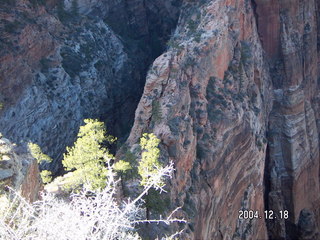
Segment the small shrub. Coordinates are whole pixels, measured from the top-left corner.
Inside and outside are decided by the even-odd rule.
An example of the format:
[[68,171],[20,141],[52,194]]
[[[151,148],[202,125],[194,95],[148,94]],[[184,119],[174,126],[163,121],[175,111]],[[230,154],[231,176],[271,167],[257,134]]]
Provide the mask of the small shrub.
[[116,162],[114,167],[117,172],[120,172],[121,177],[125,179],[126,180],[136,178],[139,176],[138,173],[138,164],[137,159],[134,153],[132,153],[128,148],[126,152],[125,152],[123,160],[120,160],[121,163]]
[[4,31],[9,33],[13,33],[17,32],[17,31],[21,25],[21,23],[15,20],[14,22],[11,22],[4,20]]
[[206,156],[206,150],[199,144],[197,144],[196,151],[196,155],[197,159],[204,159]]
[[172,38],[167,42],[167,47],[170,48],[171,48],[176,51],[180,51],[184,49],[185,48],[181,45],[179,43],[176,39]]
[[71,8],[71,13],[73,17],[75,17],[79,16],[79,10],[78,1],[76,0],[72,0],[71,5],[72,3]]
[[156,189],[151,188],[147,195],[146,195],[144,199],[145,201],[145,207],[152,210],[153,211],[158,214],[163,214],[169,208],[170,204],[170,198],[163,193],[159,193],[159,191],[154,190]]
[[6,4],[11,6],[15,6],[16,2],[16,0],[0,0],[0,4],[2,5]]
[[[175,135],[179,135],[180,133],[180,124],[182,120],[183,122],[183,120],[180,116],[172,118],[168,121],[168,125],[172,134]],[[195,111],[192,111],[193,114],[195,114]]]
[[187,27],[189,31],[191,34],[195,32],[198,26],[197,22],[191,19],[190,19],[187,24]]
[[58,0],[57,7],[57,11],[58,17],[61,22],[67,22],[65,21],[69,20],[69,15],[65,9],[64,0]]
[[138,172],[142,179],[141,181],[141,185],[147,185],[151,178],[151,181],[153,176],[157,172],[160,167],[161,169],[161,165],[159,161],[160,153],[158,146],[160,142],[160,140],[152,133],[150,134],[144,133],[140,140],[140,144],[142,152],[141,156],[141,160],[138,167]]
[[162,119],[162,113],[160,103],[158,100],[154,100],[152,103],[152,121],[155,123],[160,122]]
[[52,159],[47,155],[43,153],[39,145],[29,142],[28,145],[29,150],[32,156],[36,159],[38,163],[41,163],[42,161],[49,162],[47,163],[52,162]]
[[188,55],[184,58],[184,59],[181,64],[182,69],[187,69],[187,68],[195,66],[197,64],[196,59]]
[[46,58],[42,58],[40,61],[41,69],[41,71],[45,73],[48,72],[48,71],[50,67],[51,62],[52,62],[51,60]]
[[222,119],[223,115],[223,113],[220,109],[217,109],[213,110],[209,110],[208,113],[209,120],[213,122],[213,123],[217,123],[218,122]]
[[119,172],[124,173],[127,171],[132,169],[132,168],[129,162],[122,160],[120,160],[114,164],[114,170]]
[[52,182],[52,172],[47,170],[44,170],[40,172],[40,174],[42,181],[44,184],[48,184],[48,183]]
[[245,64],[249,64],[251,63],[252,55],[250,43],[245,41],[242,41],[241,44],[241,56],[240,60],[243,64],[247,65]]

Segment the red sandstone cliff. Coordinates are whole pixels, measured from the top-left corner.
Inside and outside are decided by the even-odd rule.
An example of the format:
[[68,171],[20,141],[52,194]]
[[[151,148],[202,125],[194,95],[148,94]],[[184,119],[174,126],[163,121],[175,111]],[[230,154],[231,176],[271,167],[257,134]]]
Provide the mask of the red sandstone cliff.
[[[318,7],[316,1],[261,1],[230,0],[226,1],[186,1],[168,51],[156,59],[148,74],[144,92],[136,112],[135,122],[128,141],[133,150],[142,132],[153,131],[162,139],[162,158],[164,162],[173,161],[176,169],[170,190],[172,206],[182,205],[184,213],[191,220],[185,238],[200,239],[272,239],[316,239],[320,205],[319,176],[319,112]],[[264,210],[289,210],[289,219],[266,221],[264,219],[238,220],[240,209],[258,210],[262,216]],[[303,209],[312,215],[308,224],[302,224],[304,215],[298,219]],[[314,226],[313,230],[306,235],[302,225]]]

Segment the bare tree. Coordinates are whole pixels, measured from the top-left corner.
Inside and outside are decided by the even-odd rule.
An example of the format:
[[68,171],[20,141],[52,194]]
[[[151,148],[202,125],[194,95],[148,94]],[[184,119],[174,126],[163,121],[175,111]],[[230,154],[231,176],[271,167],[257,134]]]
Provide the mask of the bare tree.
[[115,180],[113,172],[110,165],[106,188],[101,191],[97,191],[89,195],[85,189],[78,194],[71,195],[69,200],[60,199],[53,195],[44,193],[42,195],[42,200],[36,202],[32,204],[29,203],[15,191],[11,189],[11,195],[9,199],[4,199],[1,205],[0,212],[0,239],[20,240],[25,239],[42,240],[47,239],[58,240],[71,239],[84,240],[88,239],[97,240],[117,239],[130,240],[141,239],[135,229],[135,225],[145,222],[152,222],[170,224],[173,222],[187,222],[182,219],[177,219],[173,217],[175,211],[170,214],[168,218],[163,219],[147,220],[143,219],[143,198],[152,187],[163,192],[163,177],[170,177],[173,170],[173,163],[165,167],[158,167],[157,173],[150,177],[144,186],[143,192],[136,198],[119,204],[115,198],[117,181]]

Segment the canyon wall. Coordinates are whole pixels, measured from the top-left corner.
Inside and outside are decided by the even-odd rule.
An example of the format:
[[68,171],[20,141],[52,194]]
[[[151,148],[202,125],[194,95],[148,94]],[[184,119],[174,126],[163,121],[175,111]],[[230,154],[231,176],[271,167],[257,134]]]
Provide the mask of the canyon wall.
[[[268,149],[266,159],[266,184],[265,188],[266,208],[276,210],[287,209],[290,213],[289,220],[268,221],[268,230],[272,239],[294,239],[299,235],[305,235],[304,230],[295,226],[302,221],[304,211],[310,211],[317,219],[319,224],[319,210],[320,206],[319,189],[319,126],[319,122],[318,109],[319,101],[318,36],[318,9],[316,5],[319,1],[275,1],[268,9],[263,1],[256,1],[257,9],[258,30],[262,38],[262,43],[267,55],[269,56],[271,73],[274,86],[274,101],[273,108],[270,114],[267,136],[268,140]],[[316,239],[320,237],[317,232],[319,230],[315,227],[302,239]],[[263,41],[265,34],[262,29],[272,29],[272,34]],[[263,16],[272,16],[270,21],[266,21]]]
[[[123,138],[129,133],[134,117],[134,112],[142,93],[145,79],[145,73],[154,56],[159,55],[166,40],[178,17],[179,1],[170,0],[162,1],[157,1],[144,5],[142,0],[132,1],[128,5],[126,1],[78,1],[78,9],[74,10],[68,1],[49,1],[44,4],[40,1],[4,1],[0,2],[1,6],[0,13],[1,44],[0,53],[0,100],[1,104],[0,123],[0,132],[11,140],[22,144],[29,141],[39,144],[44,152],[51,156],[54,160],[49,169],[57,173],[61,168],[61,159],[66,146],[74,142],[81,120],[85,118],[98,118],[107,122],[112,134]],[[164,37],[162,39],[154,36],[154,32]]]
[[[37,143],[54,159],[50,169],[57,173],[61,170],[61,158],[66,146],[72,144],[83,118],[98,118],[106,121],[113,134],[125,138],[131,129],[127,144],[132,152],[136,152],[139,139],[144,132],[154,132],[161,140],[161,162],[174,161],[176,171],[169,185],[170,208],[183,207],[178,213],[189,221],[180,239],[319,239],[320,208],[319,195],[319,136],[320,132],[319,53],[320,32],[319,1],[313,0],[184,0],[157,0],[153,1],[135,0],[78,0],[76,10],[71,1],[51,1],[23,0],[16,1],[0,0],[0,132],[12,141],[23,144],[29,141]],[[239,210],[258,210],[262,219],[239,219]],[[276,220],[265,220],[264,210],[273,210],[279,216]],[[289,219],[279,219],[280,210],[288,210]],[[37,175],[35,167],[29,167],[30,176]]]
[[[316,1],[259,1],[233,0],[217,1],[186,1],[182,8],[176,32],[169,42],[171,48],[155,60],[151,69],[148,73],[143,95],[136,111],[135,122],[127,142],[134,153],[139,138],[143,132],[153,131],[161,140],[162,162],[173,161],[176,169],[169,189],[172,207],[183,206],[180,214],[190,221],[182,239],[317,239],[319,220],[319,101],[318,36],[319,10]],[[262,219],[239,219],[239,210],[258,210]],[[273,210],[277,219],[265,220],[264,210]],[[280,219],[280,210],[287,210],[289,214],[288,219]]]

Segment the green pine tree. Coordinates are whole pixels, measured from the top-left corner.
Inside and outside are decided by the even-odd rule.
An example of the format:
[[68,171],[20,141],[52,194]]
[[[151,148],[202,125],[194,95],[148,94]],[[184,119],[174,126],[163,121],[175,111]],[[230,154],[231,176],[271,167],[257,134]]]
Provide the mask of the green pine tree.
[[72,183],[69,187],[75,190],[83,186],[89,190],[103,189],[105,187],[108,170],[106,166],[109,160],[114,158],[104,146],[105,142],[113,143],[116,139],[111,136],[106,136],[106,129],[103,122],[99,122],[98,120],[84,119],[85,125],[80,127],[77,139],[73,147],[67,147],[67,153],[64,154],[63,165],[67,171],[74,171],[70,179]]
[[32,156],[36,159],[38,163],[41,163],[43,161],[48,162],[52,162],[52,159],[47,155],[43,153],[39,145],[35,144],[31,142],[29,142],[28,145],[29,150]]
[[52,172],[48,170],[44,170],[40,172],[40,175],[43,183],[46,184],[50,183],[52,180]]
[[140,144],[142,152],[141,159],[141,160],[138,167],[138,172],[142,179],[141,181],[141,185],[144,185],[143,186],[147,184],[150,177],[151,177],[158,172],[158,170],[161,166],[160,162],[159,161],[160,151],[158,147],[160,140],[154,135],[156,134],[150,133],[151,134],[144,133],[140,140]]
[[[52,158],[47,155],[43,153],[39,145],[29,142],[28,145],[29,150],[32,156],[37,160],[38,164],[42,163],[40,162],[44,162],[48,163],[52,162]],[[52,180],[52,172],[48,170],[42,170],[40,173],[41,178],[43,183],[46,184],[51,182]]]

